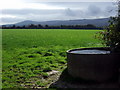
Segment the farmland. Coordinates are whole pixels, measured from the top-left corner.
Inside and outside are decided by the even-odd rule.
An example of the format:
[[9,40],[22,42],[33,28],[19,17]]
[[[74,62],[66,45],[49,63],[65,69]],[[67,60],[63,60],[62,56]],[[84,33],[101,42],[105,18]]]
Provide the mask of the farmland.
[[98,30],[80,30],[62,29],[3,29],[2,32],[2,54],[3,52],[2,59],[2,68],[3,66],[2,72],[3,78],[2,76],[3,88],[15,88],[34,87],[32,86],[41,87],[48,87],[46,86],[52,82],[49,80],[45,80],[49,77],[48,72],[52,71],[53,70],[61,72],[66,68],[66,50],[75,48],[88,47],[97,47],[102,46],[99,40],[95,39],[94,36],[97,31],[98,33]]

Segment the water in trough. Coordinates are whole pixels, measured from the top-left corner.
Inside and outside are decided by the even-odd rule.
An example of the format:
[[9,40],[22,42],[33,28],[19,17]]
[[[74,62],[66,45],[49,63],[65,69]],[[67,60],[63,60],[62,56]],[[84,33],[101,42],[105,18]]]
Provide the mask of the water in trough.
[[110,51],[104,50],[74,50],[76,51],[71,51],[71,53],[80,54],[110,54]]

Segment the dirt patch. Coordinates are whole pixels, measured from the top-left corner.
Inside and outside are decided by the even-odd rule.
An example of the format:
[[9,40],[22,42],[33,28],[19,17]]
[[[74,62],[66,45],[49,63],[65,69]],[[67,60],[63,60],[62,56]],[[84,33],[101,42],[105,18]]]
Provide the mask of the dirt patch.
[[48,75],[47,77],[43,77],[39,76],[30,78],[30,79],[22,84],[21,85],[22,87],[27,88],[37,88],[35,89],[40,88],[49,88],[50,85],[59,79],[59,77],[61,74],[61,72],[59,71],[53,70],[49,72],[48,73],[47,71]]

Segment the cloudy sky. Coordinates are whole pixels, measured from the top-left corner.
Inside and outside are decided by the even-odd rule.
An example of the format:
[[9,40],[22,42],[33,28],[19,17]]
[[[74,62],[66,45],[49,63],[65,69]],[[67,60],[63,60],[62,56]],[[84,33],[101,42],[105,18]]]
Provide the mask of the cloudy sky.
[[102,18],[106,18],[112,16],[114,16],[116,13],[116,6],[115,1],[117,0],[84,0],[84,3],[83,0],[69,0],[69,3],[68,0],[48,0],[2,0],[0,4],[0,10],[2,11],[0,15],[1,20],[0,21],[0,25],[5,24],[10,24],[20,22],[26,20],[41,21],[58,20],[65,20],[82,19],[87,19]]

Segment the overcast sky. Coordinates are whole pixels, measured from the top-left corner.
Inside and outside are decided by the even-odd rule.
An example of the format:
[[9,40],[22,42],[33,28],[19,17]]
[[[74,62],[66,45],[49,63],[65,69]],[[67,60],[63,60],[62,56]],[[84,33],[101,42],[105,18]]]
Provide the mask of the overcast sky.
[[2,0],[0,4],[0,10],[3,12],[0,15],[1,21],[0,19],[0,24],[11,24],[19,22],[26,20],[41,21],[58,20],[65,20],[82,19],[87,19],[102,18],[106,18],[112,16],[114,16],[116,13],[116,8],[115,1],[117,0],[84,0],[84,3],[83,0],[69,0],[69,3],[68,0],[43,0],[45,1],[41,0]]

